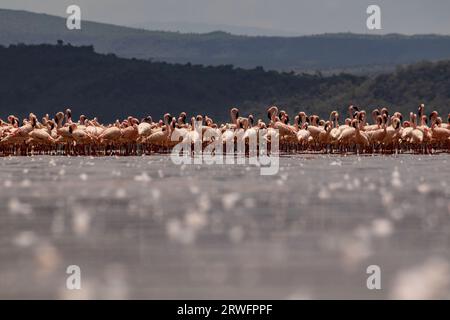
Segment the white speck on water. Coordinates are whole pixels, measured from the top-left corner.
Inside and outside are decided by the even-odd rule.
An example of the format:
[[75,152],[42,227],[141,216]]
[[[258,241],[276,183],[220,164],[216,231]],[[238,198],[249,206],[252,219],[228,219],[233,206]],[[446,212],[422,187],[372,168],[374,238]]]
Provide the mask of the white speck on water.
[[142,172],[141,174],[134,177],[134,180],[140,182],[145,182],[143,183],[151,181],[151,177],[145,172]]
[[333,182],[329,183],[328,187],[330,191],[334,191],[340,189],[344,188],[343,187],[343,183],[341,182]]
[[192,211],[187,213],[186,214],[184,218],[187,227],[191,228],[195,230],[199,230],[205,227],[208,223],[208,217],[206,213]]
[[89,213],[84,209],[75,207],[73,211],[72,224],[74,233],[80,236],[87,234],[90,228],[90,222],[91,218]]
[[354,188],[353,184],[352,183],[348,183],[346,184],[346,188],[348,191],[352,191]]
[[56,166],[56,163],[54,159],[50,159],[49,164],[51,166]]
[[58,173],[60,176],[64,176],[66,172],[65,169],[61,168],[63,169],[60,169]]
[[319,192],[318,195],[319,199],[326,200],[324,199],[329,199],[330,197],[330,192],[326,189],[328,188],[322,187]]
[[393,172],[392,171],[392,176],[391,183],[394,188],[401,188],[403,184],[400,178],[400,174],[397,167],[396,166]]
[[226,194],[222,197],[222,204],[224,209],[228,211],[233,209],[235,205],[240,198],[241,197],[239,193],[235,192],[230,193]]
[[153,199],[157,201],[157,199],[158,201],[161,195],[161,193],[159,189],[155,189],[155,188],[151,190],[151,192]]
[[13,240],[13,242],[16,246],[21,247],[28,247],[36,243],[37,239],[37,238],[34,232],[32,231],[23,231],[16,235],[16,236]]
[[22,170],[23,174],[28,174],[29,173],[29,169],[24,169]]
[[339,160],[335,161],[332,161],[330,164],[330,166],[342,166],[342,162]]
[[9,188],[12,187],[12,181],[10,180],[5,180],[4,182],[4,186],[5,188]]
[[426,183],[422,183],[417,186],[417,191],[422,194],[428,194],[432,189],[430,185]]
[[211,202],[209,196],[206,194],[201,194],[198,198],[198,207],[199,211],[203,212],[207,212],[211,207]]
[[392,204],[393,202],[394,197],[393,197],[392,193],[391,193],[384,189],[380,189],[381,198],[383,205],[388,206]]
[[189,188],[190,192],[195,195],[199,193],[200,191],[198,187],[194,185],[190,185]]
[[380,237],[387,237],[391,235],[394,229],[393,225],[388,219],[380,218],[379,219],[375,219],[372,223],[372,231],[375,236]]
[[126,189],[122,188],[118,188],[115,193],[115,197],[118,199],[124,199],[127,195]]
[[20,201],[17,198],[13,198],[9,200],[8,204],[8,208],[10,213],[13,214],[30,215],[33,211],[32,207],[30,204],[24,203]]
[[391,292],[391,298],[396,299],[420,300],[433,299],[439,299],[443,297],[448,297],[450,281],[449,272],[450,274],[450,268],[448,262],[443,259],[434,257],[435,258],[430,258],[422,264],[405,269],[400,271],[394,280],[393,286]]
[[120,177],[121,175],[121,171],[119,170],[113,170],[111,174],[112,174],[112,176],[116,177]]
[[290,294],[287,298],[287,300],[312,300],[313,298],[312,294],[306,290],[304,289],[300,289]]
[[35,257],[38,267],[39,267],[38,272],[40,274],[48,274],[54,271],[60,262],[61,258],[59,253],[56,247],[48,243],[45,243],[38,246],[35,251]]
[[392,178],[400,178],[400,174],[398,170],[398,167],[395,167],[393,172],[392,173]]
[[84,173],[83,173],[79,175],[79,178],[83,181],[87,181],[88,177],[88,175]]
[[21,187],[25,188],[30,187],[32,183],[31,182],[29,179],[24,179],[20,184]]
[[175,218],[171,218],[166,224],[166,231],[168,236],[171,240],[179,242],[183,244],[189,244],[195,241],[195,236],[196,236],[194,231],[192,228],[188,228],[179,220]]
[[369,257],[373,254],[371,247],[371,241],[364,239],[359,239],[354,237],[350,237],[342,242],[340,245],[340,249],[342,256],[341,255],[343,265],[348,268],[351,269],[355,268],[358,265],[365,259]]

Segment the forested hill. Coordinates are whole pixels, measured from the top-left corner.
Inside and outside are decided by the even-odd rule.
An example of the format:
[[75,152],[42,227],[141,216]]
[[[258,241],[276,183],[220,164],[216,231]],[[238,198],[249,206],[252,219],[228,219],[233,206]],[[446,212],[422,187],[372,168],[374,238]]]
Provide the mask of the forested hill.
[[82,30],[67,30],[65,18],[22,11],[6,10],[0,9],[0,44],[6,45],[22,43],[29,44],[54,44],[58,39],[77,45],[94,45],[99,53],[114,53],[121,57],[145,59],[175,63],[188,63],[208,65],[230,64],[246,68],[262,66],[266,69],[287,71],[344,70],[356,71],[363,70],[389,70],[399,64],[406,64],[426,60],[450,59],[450,36],[424,35],[417,36],[385,35],[330,34],[296,37],[271,37],[239,36],[221,32],[215,32],[203,34],[187,34],[174,32],[150,31],[92,22],[82,20]]
[[368,106],[389,105],[394,109],[406,112],[415,109],[418,103],[423,102],[441,112],[449,112],[450,102],[450,62],[423,63],[400,69],[395,73],[379,76],[374,79],[343,74],[329,77],[318,75],[295,75],[291,73],[280,73],[259,68],[247,70],[227,66],[207,67],[188,64],[182,65],[121,58],[96,53],[91,46],[79,47],[60,45],[15,46],[0,47],[0,118],[12,113],[22,117],[31,112],[41,115],[45,113],[54,113],[70,106],[76,115],[85,114],[90,117],[97,116],[103,121],[112,121],[130,114],[140,117],[149,114],[158,119],[165,111],[174,114],[183,111],[193,114],[208,114],[219,120],[227,120],[230,106],[239,106],[243,114],[250,112],[263,117],[266,106],[274,103],[291,112],[303,110],[325,116],[333,109],[344,110],[349,103]]

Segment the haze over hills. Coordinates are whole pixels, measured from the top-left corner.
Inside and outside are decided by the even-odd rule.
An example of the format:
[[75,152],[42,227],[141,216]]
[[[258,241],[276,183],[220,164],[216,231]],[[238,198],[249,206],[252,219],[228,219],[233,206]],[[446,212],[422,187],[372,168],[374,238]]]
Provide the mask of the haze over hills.
[[169,22],[151,21],[145,21],[147,22],[135,23],[128,26],[135,28],[151,30],[156,30],[173,32],[192,33],[207,33],[219,31],[222,31],[236,35],[259,36],[275,36],[288,37],[299,36],[300,32],[296,32],[274,29],[244,26],[238,25],[216,24],[186,22],[171,21]]
[[292,73],[280,73],[259,68],[248,70],[228,66],[206,67],[188,64],[182,65],[121,58],[111,54],[107,55],[95,53],[93,46],[77,47],[66,45],[16,45],[0,48],[0,115],[4,120],[10,113],[23,117],[33,112],[40,116],[46,113],[53,114],[70,106],[75,115],[85,114],[90,117],[98,116],[101,121],[110,122],[131,114],[138,117],[151,115],[156,119],[166,112],[176,114],[185,110],[189,115],[206,114],[219,121],[228,120],[230,107],[238,106],[244,116],[250,113],[265,119],[265,108],[271,104],[276,104],[293,115],[301,110],[327,117],[331,110],[338,109],[345,118],[348,103],[369,108],[377,106],[391,106],[391,111],[397,110],[406,114],[422,102],[426,103],[428,111],[435,109],[442,113],[448,113],[450,104],[450,61],[435,63],[425,62],[399,69],[393,73],[378,76],[374,78],[343,74],[327,77],[319,75],[296,75]]
[[392,70],[396,65],[412,63],[422,60],[437,60],[450,58],[450,36],[425,35],[411,36],[393,35],[375,36],[351,34],[330,34],[296,37],[258,37],[233,35],[225,32],[214,32],[203,34],[186,34],[174,32],[150,31],[92,22],[82,21],[82,30],[67,30],[65,18],[22,11],[0,9],[0,44],[7,45],[14,43],[36,44],[45,43],[54,44],[60,39],[75,45],[94,45],[99,53],[114,53],[121,57],[145,59],[178,63],[188,63],[210,65],[230,64],[245,68],[252,68],[259,66],[269,69],[290,71],[363,70],[379,69]]

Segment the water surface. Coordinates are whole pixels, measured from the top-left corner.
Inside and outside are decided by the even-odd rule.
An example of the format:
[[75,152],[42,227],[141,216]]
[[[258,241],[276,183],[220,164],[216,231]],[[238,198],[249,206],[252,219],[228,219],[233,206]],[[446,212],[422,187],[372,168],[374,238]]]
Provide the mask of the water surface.
[[[450,260],[450,184],[449,155],[352,156],[300,155],[280,158],[280,172],[274,176],[261,176],[258,167],[242,165],[174,165],[168,156],[124,157],[9,157],[0,159],[0,298],[184,298],[283,298],[449,298]],[[66,268],[70,265],[80,265],[82,276],[82,291],[66,290]],[[378,265],[381,269],[381,290],[367,290],[368,265]]]

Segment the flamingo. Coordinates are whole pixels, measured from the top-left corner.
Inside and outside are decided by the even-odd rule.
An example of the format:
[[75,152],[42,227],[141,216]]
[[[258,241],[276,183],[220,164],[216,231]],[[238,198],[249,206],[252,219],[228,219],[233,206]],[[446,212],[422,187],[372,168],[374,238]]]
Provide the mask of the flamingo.
[[148,144],[156,146],[160,148],[165,148],[169,144],[171,136],[171,127],[170,122],[171,124],[172,117],[170,114],[166,113],[164,116],[164,122],[163,120],[164,125],[161,129],[151,134],[145,141]]
[[[72,111],[68,108],[64,112],[58,112],[52,120],[47,113],[38,121],[33,112],[20,123],[16,116],[9,115],[6,122],[0,119],[0,155],[27,154],[35,152],[53,154],[61,151],[68,155],[73,154],[95,154],[104,147],[104,153],[129,155],[154,150],[169,150],[180,142],[197,143],[204,148],[218,139],[224,144],[238,142],[243,142],[248,149],[251,141],[258,141],[261,132],[265,142],[271,144],[275,138],[284,151],[303,149],[328,152],[328,148],[346,151],[381,152],[408,151],[423,152],[450,149],[450,113],[445,123],[437,111],[432,111],[428,117],[425,113],[425,107],[422,103],[417,110],[418,114],[410,113],[409,120],[403,122],[403,115],[399,112],[393,112],[391,116],[387,107],[371,111],[373,123],[367,123],[366,111],[353,105],[348,106],[349,115],[344,124],[339,124],[339,113],[332,110],[327,121],[314,114],[307,115],[303,110],[295,116],[291,125],[289,113],[283,110],[279,111],[277,106],[271,106],[266,110],[270,122],[266,123],[259,118],[255,125],[253,114],[245,118],[239,116],[239,108],[230,108],[230,123],[217,124],[207,115],[199,115],[192,117],[190,123],[186,122],[187,114],[182,111],[176,119],[166,112],[161,120],[154,121],[150,115],[140,121],[132,116],[107,124],[101,124],[97,118],[90,119],[82,114],[75,123],[72,119]],[[198,129],[194,126],[196,121],[201,125]]]

